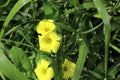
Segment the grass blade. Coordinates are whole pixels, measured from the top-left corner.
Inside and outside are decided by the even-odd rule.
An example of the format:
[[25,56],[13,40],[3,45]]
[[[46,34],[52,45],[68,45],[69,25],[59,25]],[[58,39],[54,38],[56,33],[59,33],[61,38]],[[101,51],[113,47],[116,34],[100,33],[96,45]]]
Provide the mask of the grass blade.
[[113,78],[117,77],[116,76],[116,74],[118,74],[120,70],[120,59],[117,59],[119,60],[115,62],[114,65],[111,66],[108,71],[108,75],[112,77]]
[[29,38],[25,35],[23,31],[19,30],[18,29],[18,33],[28,42],[31,46],[34,46],[31,42]]
[[82,72],[84,66],[84,62],[85,63],[88,51],[88,49],[86,44],[83,40],[80,45],[79,52],[79,56],[77,60],[75,72],[73,77],[72,80],[79,80],[81,72]]
[[88,72],[98,79],[103,80],[103,76],[102,75],[97,73],[98,72],[92,71],[89,70]]
[[111,29],[110,24],[109,17],[104,4],[102,0],[93,0],[98,10],[99,14],[100,14],[104,24],[105,29],[104,27],[105,31],[105,49],[104,62],[105,78],[107,79],[107,73],[108,63],[108,59],[109,51],[108,53],[109,49],[110,35],[111,35],[110,32],[111,34]]
[[25,5],[31,1],[32,0],[18,0],[18,1],[14,6],[7,17],[4,23],[3,24],[2,29],[1,27],[0,37],[0,41],[3,36],[5,31],[5,29],[8,25],[11,20],[18,11]]
[[7,2],[4,2],[3,0],[1,1],[0,2],[0,8],[1,8],[5,7],[9,4],[10,0],[6,0],[8,1],[4,0]]
[[119,53],[120,53],[120,48],[119,48],[111,43],[110,42],[109,46]]
[[22,74],[13,64],[9,61],[5,55],[4,56],[3,50],[0,49],[0,72],[6,76],[11,80],[28,80],[27,77]]

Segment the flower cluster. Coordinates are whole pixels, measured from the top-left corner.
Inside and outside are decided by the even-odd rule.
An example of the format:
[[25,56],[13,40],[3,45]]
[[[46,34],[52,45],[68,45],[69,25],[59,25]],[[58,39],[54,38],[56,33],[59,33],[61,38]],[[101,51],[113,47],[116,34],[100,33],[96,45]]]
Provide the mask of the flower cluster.
[[[52,80],[50,79],[54,77],[54,71],[50,64],[52,64],[50,62],[45,60],[40,60],[42,61],[39,61],[35,70],[34,71],[39,80]],[[75,68],[76,68],[76,64],[72,62],[67,59],[65,59],[64,63],[62,65],[63,78],[66,79],[68,79],[73,76]]]
[[[40,50],[43,51],[48,52],[48,53],[52,52],[56,53],[58,51],[60,44],[61,37],[56,34],[54,30],[55,30],[56,27],[53,20],[42,20],[44,21],[40,21],[39,25],[37,27],[37,33],[41,35],[38,35],[39,41]],[[40,60],[37,65],[37,66],[34,71],[39,80],[51,80],[54,76],[54,71],[52,67],[50,62],[44,59],[42,60]],[[75,63],[72,62],[67,59],[65,59],[64,63],[62,65],[63,78],[66,79],[68,79],[73,76],[74,72],[76,66]]]
[[41,35],[38,35],[39,41],[40,50],[43,51],[48,52],[52,52],[56,53],[58,50],[60,45],[60,41],[61,37],[57,35],[54,31],[56,27],[53,20],[42,20],[44,21],[40,21],[39,25],[37,27],[37,33]]

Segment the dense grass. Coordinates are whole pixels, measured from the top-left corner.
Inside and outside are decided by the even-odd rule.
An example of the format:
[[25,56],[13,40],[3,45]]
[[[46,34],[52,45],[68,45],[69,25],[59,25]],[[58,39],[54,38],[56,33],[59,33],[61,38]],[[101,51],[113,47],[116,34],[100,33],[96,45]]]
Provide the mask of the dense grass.
[[[38,60],[44,58],[54,63],[52,65],[55,72],[54,80],[63,80],[63,74],[61,68],[63,63],[66,58],[77,64],[73,77],[69,80],[120,80],[120,64],[120,58],[119,60],[120,54],[120,15],[119,17],[120,11],[120,0],[17,0],[0,0],[0,79],[5,80],[38,80],[34,72]],[[48,54],[39,50],[39,46],[38,35],[36,29],[36,27],[40,21],[44,19],[53,19],[57,27],[55,31],[58,34],[62,37],[60,48],[56,54]]]

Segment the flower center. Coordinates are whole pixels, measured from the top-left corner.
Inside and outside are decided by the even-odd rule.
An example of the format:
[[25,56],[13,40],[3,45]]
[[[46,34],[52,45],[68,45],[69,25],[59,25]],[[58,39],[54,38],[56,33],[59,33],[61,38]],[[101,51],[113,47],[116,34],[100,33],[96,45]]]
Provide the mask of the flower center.
[[46,74],[47,73],[47,69],[43,68],[42,71],[43,74]]
[[49,38],[47,38],[46,41],[47,43],[51,43],[53,41]]
[[45,32],[48,32],[50,29],[49,28],[45,28]]
[[67,71],[67,67],[65,65],[63,68],[64,71]]

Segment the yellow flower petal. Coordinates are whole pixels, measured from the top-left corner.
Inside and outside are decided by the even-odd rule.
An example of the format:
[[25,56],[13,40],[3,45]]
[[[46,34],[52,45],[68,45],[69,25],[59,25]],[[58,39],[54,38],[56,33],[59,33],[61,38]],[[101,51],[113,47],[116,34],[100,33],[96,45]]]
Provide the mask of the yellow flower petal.
[[55,53],[56,53],[59,48],[60,44],[60,41],[58,41],[62,38],[59,36],[54,32],[50,32],[50,33],[44,36],[38,36],[39,40],[40,48],[40,50],[47,52],[51,52],[51,51]]
[[54,75],[54,72],[52,67],[49,67],[48,70],[48,74],[51,79]]
[[50,64],[51,63],[45,60],[41,60],[41,65],[46,68],[48,68],[48,67]]
[[55,24],[53,22],[55,21],[51,20],[42,20],[44,21],[40,21],[39,25],[37,27],[37,32],[38,34],[42,34],[43,36],[52,31],[55,29]]
[[53,23],[54,21],[50,19],[49,19],[47,20],[46,21]]
[[64,63],[62,65],[62,69],[64,76],[63,74],[63,78],[65,78],[65,79],[73,76],[76,65],[72,62],[67,59],[65,59]]

